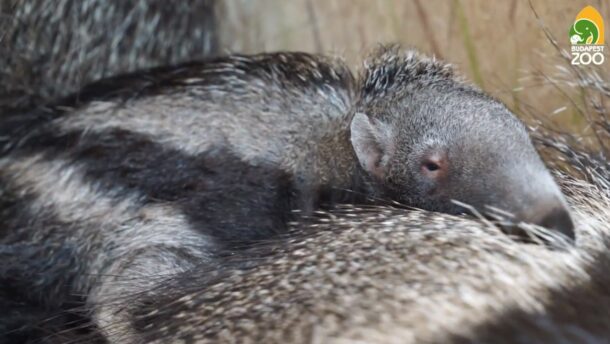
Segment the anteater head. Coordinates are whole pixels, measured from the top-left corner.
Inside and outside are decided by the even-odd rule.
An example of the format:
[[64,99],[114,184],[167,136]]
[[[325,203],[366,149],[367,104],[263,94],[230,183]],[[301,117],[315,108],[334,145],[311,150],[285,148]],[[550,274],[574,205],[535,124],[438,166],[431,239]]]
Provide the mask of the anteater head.
[[359,162],[381,194],[412,206],[449,213],[461,213],[468,210],[462,205],[467,204],[486,216],[504,215],[516,223],[523,222],[536,224],[555,230],[573,239],[573,224],[563,195],[533,146],[524,125],[501,103],[461,80],[453,72],[451,67],[413,51],[401,51],[398,47],[383,48],[366,62],[361,80],[359,101],[354,109],[350,130],[350,139]]

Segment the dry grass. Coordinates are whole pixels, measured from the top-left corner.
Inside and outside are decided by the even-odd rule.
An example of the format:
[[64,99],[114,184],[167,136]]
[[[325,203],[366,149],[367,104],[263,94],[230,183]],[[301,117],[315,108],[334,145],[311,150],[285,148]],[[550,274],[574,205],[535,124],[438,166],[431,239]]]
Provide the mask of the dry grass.
[[[366,50],[378,43],[399,42],[436,55],[456,64],[472,80],[504,102],[518,113],[536,113],[556,124],[585,136],[595,136],[583,113],[587,110],[589,101],[580,87],[553,81],[573,75],[574,71],[561,71],[570,65],[560,58],[557,49],[552,45],[541,26],[547,27],[549,33],[557,39],[559,48],[569,49],[568,30],[578,12],[585,6],[591,4],[597,8],[610,26],[610,2],[599,0],[582,1],[566,0],[552,1],[532,0],[533,11],[527,0],[494,1],[480,0],[296,0],[292,1],[260,0],[255,2],[244,0],[229,0],[225,2],[222,25],[223,45],[227,50],[251,52],[278,50],[299,50],[342,54],[350,63],[356,63]],[[597,70],[589,66],[579,68],[585,73],[597,72],[601,75],[610,75],[610,51],[606,50],[606,62]]]

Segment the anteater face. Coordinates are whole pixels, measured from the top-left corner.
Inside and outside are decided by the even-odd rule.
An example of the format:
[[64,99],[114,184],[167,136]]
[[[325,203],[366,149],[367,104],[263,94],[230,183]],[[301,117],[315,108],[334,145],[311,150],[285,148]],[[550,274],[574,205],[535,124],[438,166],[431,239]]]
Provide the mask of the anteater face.
[[351,138],[354,149],[363,168],[372,178],[384,197],[400,201],[411,206],[454,214],[471,211],[460,204],[467,204],[486,216],[502,215],[516,222],[532,223],[556,230],[573,238],[573,225],[562,194],[531,143],[524,125],[500,103],[486,96],[477,90],[460,84],[446,85],[391,96],[387,101],[379,100],[358,109],[353,118],[351,128]]

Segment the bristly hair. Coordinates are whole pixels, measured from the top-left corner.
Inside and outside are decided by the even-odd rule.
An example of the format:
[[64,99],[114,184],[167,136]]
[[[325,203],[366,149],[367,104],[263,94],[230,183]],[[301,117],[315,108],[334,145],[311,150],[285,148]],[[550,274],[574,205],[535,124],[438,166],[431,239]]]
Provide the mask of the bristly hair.
[[385,95],[389,92],[400,92],[405,90],[407,85],[428,85],[451,82],[461,83],[461,77],[456,75],[451,65],[435,58],[427,56],[411,48],[404,48],[397,44],[381,45],[372,52],[365,61],[360,76],[362,99],[373,99]]

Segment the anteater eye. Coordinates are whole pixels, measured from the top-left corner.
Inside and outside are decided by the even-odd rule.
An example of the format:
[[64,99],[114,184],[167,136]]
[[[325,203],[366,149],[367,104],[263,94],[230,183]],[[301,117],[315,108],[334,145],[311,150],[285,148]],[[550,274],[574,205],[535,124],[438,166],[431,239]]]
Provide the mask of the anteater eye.
[[447,175],[447,166],[448,168],[447,154],[443,152],[436,152],[436,151],[427,154],[422,158],[420,168],[423,175],[428,178],[435,180],[439,180],[443,178]]
[[435,171],[440,169],[440,166],[437,164],[433,162],[428,162],[424,164],[424,167],[429,171]]

